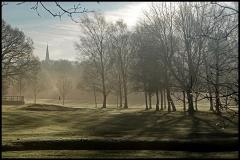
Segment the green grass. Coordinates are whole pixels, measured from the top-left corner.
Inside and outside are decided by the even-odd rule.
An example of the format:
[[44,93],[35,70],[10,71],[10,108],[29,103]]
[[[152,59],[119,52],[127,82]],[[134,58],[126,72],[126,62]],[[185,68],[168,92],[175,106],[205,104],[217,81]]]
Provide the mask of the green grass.
[[[169,113],[165,111],[155,112],[154,109],[148,111],[144,111],[143,108],[136,107],[132,107],[126,110],[121,110],[111,106],[107,109],[103,109],[91,107],[72,108],[54,105],[25,105],[21,106],[2,106],[2,135],[3,145],[13,145],[16,143],[36,141],[77,140],[84,138],[90,139],[115,138],[126,140],[144,140],[148,141],[161,140],[172,140],[176,139],[181,140],[207,140],[233,138],[238,136],[238,117],[232,118],[225,120],[227,126],[223,127],[215,125],[222,119],[212,113],[203,111],[199,112],[193,117],[186,115],[182,112],[173,112]],[[30,157],[34,155],[39,155],[40,157],[53,156],[60,157],[66,155],[81,156],[86,157],[96,155],[108,156],[101,151],[88,151],[86,154],[82,151],[75,151],[73,150],[68,152],[62,150],[58,152],[49,150],[50,151],[9,151],[3,152],[3,157]],[[156,151],[149,151],[143,152],[139,151],[131,151],[131,153],[136,153],[136,157],[140,156],[145,153],[151,157],[151,152],[153,157],[159,155],[163,155],[163,157],[172,157],[171,154],[166,151],[159,151],[158,155]],[[198,153],[190,152],[176,152],[176,155],[187,155],[198,156]],[[230,154],[230,156],[237,156],[236,152],[221,152],[218,156],[225,156]],[[121,152],[112,151],[111,155],[116,155]],[[208,158],[212,153],[204,153]]]
[[70,158],[68,157],[75,158],[80,158],[78,157],[85,158],[207,158],[237,158],[238,156],[238,152],[211,152],[207,153],[197,152],[172,151],[160,151],[138,150],[118,150],[114,151],[110,150],[103,150],[99,151],[93,150],[41,150],[36,151],[34,150],[32,151],[12,151],[4,152],[3,151],[2,156],[6,158],[17,158],[15,157],[22,158]]

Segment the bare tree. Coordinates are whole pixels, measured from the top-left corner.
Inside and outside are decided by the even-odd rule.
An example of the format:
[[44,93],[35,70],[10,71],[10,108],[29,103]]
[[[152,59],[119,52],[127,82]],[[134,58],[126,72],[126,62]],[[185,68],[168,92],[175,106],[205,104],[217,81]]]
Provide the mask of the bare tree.
[[57,90],[58,88],[59,93],[61,96],[62,100],[62,104],[64,105],[66,97],[69,92],[72,88],[72,81],[64,75],[62,75],[58,80],[56,84]]
[[[236,37],[237,33],[237,29],[234,29],[236,25],[238,25],[237,19],[236,15],[230,15],[225,12],[221,7],[216,6],[212,8],[212,19],[211,19],[214,23],[208,37],[209,38],[208,43],[208,53],[207,58],[205,61],[205,65],[208,69],[208,73],[206,73],[207,77],[205,78],[207,82],[213,89],[215,96],[215,108],[217,113],[220,114],[222,106],[221,101],[221,95],[224,95],[224,97],[228,97],[230,95],[237,93],[236,89],[232,89],[232,85],[235,78],[236,81],[236,76],[234,79],[233,77],[229,78],[229,75],[233,75],[237,70],[237,62],[236,45],[237,41]],[[231,93],[225,93],[227,88]]]
[[[38,1],[40,2],[35,2],[34,5],[32,5],[30,9],[34,11],[38,16],[42,16],[41,15],[39,11],[44,11],[48,13],[55,18],[56,17],[57,17],[61,20],[63,16],[67,15],[71,20],[77,23],[79,23],[79,19],[78,21],[75,16],[76,15],[84,13],[95,12],[87,9],[80,4],[82,3],[76,3],[72,6],[74,7],[68,8],[64,7],[64,5],[59,2],[44,2]],[[22,1],[24,2],[17,2],[14,4],[19,5],[23,5],[30,2]],[[7,7],[8,3],[6,2],[2,2],[2,8],[3,6]],[[51,7],[51,5],[55,6],[55,8]],[[11,1],[10,3],[12,3]]]
[[96,108],[97,106],[97,92],[101,92],[101,79],[97,72],[96,68],[95,68],[91,66],[95,66],[94,65],[92,61],[86,60],[81,63],[82,72],[81,73],[80,81],[78,85],[79,90],[80,89],[84,89],[84,90],[93,92],[94,99],[95,105]]
[[[116,96],[117,100],[117,108],[122,108],[123,106],[123,92],[122,81],[121,74],[119,72],[119,65],[113,64],[112,69],[111,68],[109,76],[111,87],[111,93]],[[112,58],[115,63],[116,63],[118,62],[114,59],[116,58],[114,54],[112,54]]]
[[112,46],[111,47],[113,52],[115,56],[115,59],[114,57],[116,67],[118,70],[119,76],[119,83],[120,99],[121,102],[121,94],[122,90],[121,87],[123,88],[124,96],[124,108],[128,108],[128,97],[127,99],[128,89],[127,85],[128,79],[129,65],[131,62],[130,63],[131,57],[131,47],[132,49],[131,42],[131,34],[127,29],[127,25],[121,20],[119,21],[117,21],[116,24],[110,26],[110,41]]
[[39,60],[33,55],[33,43],[31,39],[30,38],[26,38],[23,32],[18,30],[19,29],[14,29],[3,20],[2,21],[2,72],[2,78],[8,81],[12,79],[20,78],[19,77],[19,76],[23,77],[26,73],[31,72],[31,71],[35,66],[39,64]]
[[193,102],[193,92],[195,86],[196,86],[199,74],[199,69],[202,62],[202,58],[205,51],[206,38],[202,37],[195,36],[200,33],[204,29],[206,22],[205,16],[206,12],[205,7],[197,7],[200,3],[179,3],[179,10],[175,20],[176,30],[177,34],[179,35],[180,41],[179,45],[175,53],[171,62],[174,62],[170,66],[171,71],[182,87],[186,91],[188,102],[188,112],[192,115],[194,111]]
[[153,3],[151,7],[149,12],[145,12],[145,20],[143,23],[145,26],[153,36],[157,43],[161,49],[161,51],[159,51],[163,65],[163,72],[164,70],[163,77],[165,78],[164,82],[164,86],[166,87],[167,98],[168,104],[168,111],[176,111],[176,108],[170,94],[170,82],[169,84],[170,78],[170,74],[169,64],[174,52],[174,37],[173,32],[174,34],[173,25],[173,20],[175,12],[174,5],[171,3],[165,3],[155,4]]
[[37,70],[39,71],[35,71],[33,76],[31,78],[30,82],[33,95],[34,98],[34,102],[36,105],[37,101],[37,97],[40,92],[43,91],[46,86],[44,84],[42,80],[43,74],[42,75],[41,71]]
[[145,58],[145,55],[143,51],[144,45],[143,46],[144,40],[144,38],[142,34],[141,27],[137,27],[136,30],[136,32],[133,37],[134,37],[133,40],[135,43],[135,45],[134,45],[136,48],[134,54],[133,62],[131,66],[131,74],[130,78],[133,83],[133,90],[140,92],[144,92],[145,104],[145,110],[148,110],[148,98],[147,76],[147,67],[146,69],[147,62]]
[[152,101],[152,97],[156,92],[156,100],[157,98],[156,107],[157,112],[159,109],[159,97],[158,92],[160,89],[161,93],[161,109],[163,109],[163,98],[162,94],[163,86],[163,82],[164,80],[162,75],[163,69],[159,54],[158,55],[159,48],[152,37],[151,33],[149,33],[147,29],[143,25],[139,25],[136,30],[135,37],[135,43],[136,49],[133,60],[132,69],[132,79],[137,85],[138,83],[138,88],[141,88],[145,95],[146,109],[151,109]]
[[102,86],[103,103],[102,108],[106,108],[106,103],[107,96],[110,91],[109,88],[107,88],[106,84],[108,80],[107,77],[107,73],[110,68],[109,66],[110,64],[110,58],[109,53],[108,44],[106,43],[108,39],[108,25],[105,20],[103,15],[94,13],[93,17],[89,17],[87,14],[82,17],[80,26],[83,32],[83,34],[80,39],[81,43],[76,45],[77,50],[78,50],[85,56],[90,60],[92,60],[94,65],[92,67],[96,68],[97,72],[101,78]]

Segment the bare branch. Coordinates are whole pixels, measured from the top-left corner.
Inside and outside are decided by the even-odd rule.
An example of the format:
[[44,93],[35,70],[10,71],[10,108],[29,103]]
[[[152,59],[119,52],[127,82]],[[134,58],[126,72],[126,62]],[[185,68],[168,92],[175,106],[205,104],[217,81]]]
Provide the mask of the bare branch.
[[38,6],[39,2],[35,2],[37,3],[32,7],[30,8],[34,10],[35,10],[38,16],[40,16],[39,12],[38,11]]
[[26,2],[27,1],[22,1],[24,2],[20,2],[15,5],[20,5]]
[[211,4],[214,4],[219,6],[223,8],[224,9],[229,9],[238,13],[239,13],[239,11],[233,8],[228,6],[224,6],[216,2],[211,2]]

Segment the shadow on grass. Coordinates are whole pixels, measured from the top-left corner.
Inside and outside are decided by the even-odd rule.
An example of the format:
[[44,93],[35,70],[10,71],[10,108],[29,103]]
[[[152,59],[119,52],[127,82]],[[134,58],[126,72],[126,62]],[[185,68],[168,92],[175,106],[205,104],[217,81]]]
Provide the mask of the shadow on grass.
[[205,116],[215,116],[214,114],[206,113],[199,113],[201,114],[193,117],[182,114],[179,112],[170,113],[162,112],[157,113],[155,112],[145,112],[143,111],[135,113],[126,113],[118,115],[113,116],[98,123],[94,123],[90,125],[85,127],[86,130],[91,130],[93,136],[112,137],[121,137],[128,136],[128,138],[150,137],[161,138],[185,138],[189,139],[196,138],[215,138],[236,137],[238,133],[226,133],[220,128],[214,125],[215,124],[214,119],[210,119]]
[[41,104],[40,104],[34,104],[21,108],[22,110],[31,111],[75,111],[81,109],[79,108],[74,108],[66,107],[58,105]]
[[[187,136],[189,139],[194,138],[206,138],[210,140],[213,138],[217,138],[224,139],[229,138],[238,137],[238,133],[230,133],[226,132],[221,128],[215,125],[217,123],[214,121],[210,121],[203,118],[201,118],[196,115],[190,117],[192,122],[191,128],[189,133]],[[213,114],[212,116],[214,116]]]
[[[230,139],[239,136],[235,133],[226,133],[215,125],[216,116],[212,113],[202,112],[197,113],[193,116],[188,116],[181,112],[173,112],[169,113],[164,111],[157,112],[153,111],[148,111],[128,112],[117,114],[111,114],[112,110],[91,110],[83,109],[79,112],[40,112],[36,111],[32,112],[23,112],[20,114],[16,112],[8,113],[8,123],[16,124],[14,126],[10,125],[15,132],[29,128],[32,129],[42,126],[53,125],[51,126],[58,125],[66,126],[68,133],[63,133],[71,136],[70,132],[80,136],[84,134],[88,136],[94,136],[101,137],[101,140],[93,139],[81,140],[83,139],[67,140],[50,140],[46,141],[40,140],[23,141],[15,142],[12,147],[10,146],[4,146],[5,150],[16,150],[61,149],[142,149],[154,149],[177,150],[196,150],[201,147],[206,150],[211,150],[223,151],[236,149],[237,141],[236,139]],[[185,141],[178,141],[177,139],[183,140]],[[119,138],[119,140],[113,139],[115,138]],[[155,138],[153,142],[151,138]],[[165,141],[164,138],[169,140]],[[220,140],[216,138],[221,138]]]
[[28,141],[16,142],[12,145],[2,145],[2,151],[10,151],[33,150],[157,150],[180,151],[192,151],[207,152],[220,151],[218,152],[225,151],[237,151],[238,147],[238,143],[236,139],[226,140],[216,140],[210,141],[206,140],[182,141],[176,140],[158,141],[136,140],[130,140],[108,139],[80,139],[76,140],[59,140],[37,141]]

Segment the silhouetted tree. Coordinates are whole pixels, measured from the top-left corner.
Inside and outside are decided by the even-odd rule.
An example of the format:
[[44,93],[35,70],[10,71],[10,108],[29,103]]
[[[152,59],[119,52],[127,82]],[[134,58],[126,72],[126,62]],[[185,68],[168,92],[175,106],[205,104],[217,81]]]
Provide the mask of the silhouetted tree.
[[2,21],[2,55],[1,53],[2,59],[2,79],[4,79],[4,81],[10,81],[14,79],[16,80],[20,78],[21,80],[24,75],[30,72],[35,66],[39,64],[39,60],[33,55],[33,43],[31,39],[26,37],[23,32],[16,28],[14,29],[3,20]]
[[107,96],[110,91],[107,87],[106,84],[108,80],[107,77],[107,73],[110,68],[110,59],[108,47],[106,42],[108,41],[108,25],[104,18],[104,16],[100,14],[94,14],[93,17],[88,17],[90,16],[84,15],[81,19],[81,21],[80,26],[83,32],[83,34],[80,38],[81,44],[76,44],[76,48],[84,55],[90,60],[92,60],[95,64],[91,67],[95,67],[97,71],[101,78],[102,86],[103,103],[102,108],[106,108],[106,103]]

